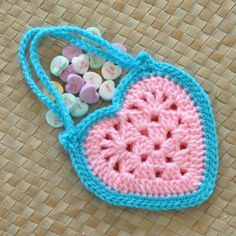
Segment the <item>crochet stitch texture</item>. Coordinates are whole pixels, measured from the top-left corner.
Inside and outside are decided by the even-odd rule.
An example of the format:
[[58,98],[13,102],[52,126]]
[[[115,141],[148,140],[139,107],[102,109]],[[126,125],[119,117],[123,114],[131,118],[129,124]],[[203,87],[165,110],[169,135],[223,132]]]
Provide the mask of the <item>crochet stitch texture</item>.
[[[22,40],[19,52],[19,56],[24,76],[28,84],[43,103],[52,110],[65,127],[64,131],[59,134],[59,142],[69,154],[72,165],[86,188],[100,198],[111,204],[153,210],[159,210],[180,209],[197,205],[207,200],[213,191],[217,175],[218,163],[216,128],[213,115],[208,97],[197,82],[188,74],[170,64],[162,62],[155,62],[146,52],[140,52],[135,58],[128,54],[122,52],[100,37],[93,35],[78,27],[64,26],[47,28],[35,28],[27,32]],[[54,87],[41,65],[38,56],[38,46],[41,39],[47,35],[68,41],[86,51],[100,56],[129,70],[118,86],[111,105],[97,110],[82,120],[79,124],[75,125],[61,96]],[[108,142],[114,136],[102,136],[97,147],[92,147],[92,143],[88,141],[93,130],[107,123],[111,125],[115,121],[120,120],[119,116],[127,119],[125,124],[132,123],[132,129],[140,137],[145,138],[145,142],[127,142],[125,138],[126,152],[136,152],[140,150],[138,164],[142,166],[153,160],[150,156],[142,156],[141,150],[149,151],[163,157],[163,166],[159,165],[157,169],[154,162],[150,168],[150,172],[143,170],[127,168],[128,164],[123,166],[112,162],[116,160],[115,156],[111,157],[110,168],[107,168],[107,173],[117,171],[122,174],[126,170],[131,171],[133,177],[142,171],[140,176],[144,176],[147,181],[135,189],[125,187],[119,188],[122,184],[112,185],[115,181],[107,182],[103,179],[106,173],[98,178],[93,167],[94,159],[98,158],[97,154],[91,153],[93,148],[102,148],[99,159],[105,159],[105,144],[101,146],[100,142]],[[52,102],[41,90],[33,79],[29,63],[25,56],[29,44],[29,56],[33,69],[43,85],[55,98],[57,102]],[[147,187],[155,174],[155,181],[162,181],[162,187],[166,180],[170,185],[162,189],[155,188],[150,191]],[[140,119],[139,112],[152,107],[158,114],[146,113]],[[120,122],[115,128],[123,138],[127,136]],[[99,48],[75,36],[77,34],[97,43]],[[175,183],[171,185],[172,178],[176,181],[190,180],[176,187]],[[145,127],[144,117],[150,121],[147,129],[139,129]],[[103,128],[98,130],[96,135],[105,135]],[[124,114],[126,110],[130,114],[130,122]],[[149,143],[150,148],[145,147],[139,148],[146,142]],[[176,146],[167,143],[171,140],[175,140]],[[114,147],[119,140],[118,138],[111,143]],[[140,97],[144,89],[146,98]],[[134,90],[141,84],[139,91]],[[153,142],[153,136],[159,143]],[[130,135],[132,141],[135,135]],[[180,139],[184,137],[189,140]],[[156,85],[157,90],[153,91]],[[147,99],[147,103],[142,99]],[[132,167],[136,165],[131,163]]]
[[123,193],[134,193],[146,195],[162,196],[189,193],[196,190],[199,186],[203,176],[204,158],[205,158],[202,128],[197,108],[189,97],[186,92],[167,78],[157,77],[143,79],[131,87],[126,97],[122,107],[115,118],[108,118],[99,122],[89,131],[88,136],[85,142],[86,155],[88,158],[88,162],[94,174],[98,176],[105,184]]

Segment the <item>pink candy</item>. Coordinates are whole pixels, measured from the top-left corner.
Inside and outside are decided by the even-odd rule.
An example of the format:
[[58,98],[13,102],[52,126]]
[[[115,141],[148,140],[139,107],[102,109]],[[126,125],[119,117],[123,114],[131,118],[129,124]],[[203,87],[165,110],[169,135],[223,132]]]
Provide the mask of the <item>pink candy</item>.
[[65,87],[65,90],[69,93],[73,94],[77,94],[79,93],[81,89],[84,84],[84,82],[83,80],[79,75],[75,74],[69,74],[68,78],[67,79],[67,83]]
[[112,45],[116,47],[117,48],[118,48],[122,51],[126,53],[127,53],[127,49],[126,48],[123,44],[117,43],[113,43]]
[[67,58],[70,62],[72,61],[73,57],[78,57],[81,53],[82,55],[82,50],[78,47],[74,45],[70,44],[72,45],[66,46],[68,47],[63,48],[62,53],[63,56]]
[[85,103],[92,104],[96,103],[99,99],[99,95],[97,91],[96,90],[95,86],[92,84],[85,84],[81,89],[79,96],[81,100],[85,102]]
[[62,81],[67,82],[68,75],[72,73],[76,73],[75,72],[73,69],[72,65],[71,64],[62,72],[63,73],[59,76]]

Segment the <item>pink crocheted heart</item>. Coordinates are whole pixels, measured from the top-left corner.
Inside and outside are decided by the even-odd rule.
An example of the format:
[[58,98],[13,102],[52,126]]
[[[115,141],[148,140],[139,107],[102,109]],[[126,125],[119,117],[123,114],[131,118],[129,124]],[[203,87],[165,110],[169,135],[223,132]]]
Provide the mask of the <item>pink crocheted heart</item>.
[[88,162],[93,173],[106,185],[122,193],[133,193],[152,196],[168,196],[178,194],[190,193],[198,189],[203,176],[205,155],[204,148],[203,132],[199,115],[198,110],[194,103],[184,89],[167,78],[157,77],[144,78],[140,81],[132,85],[124,101],[122,108],[114,118],[107,118],[95,124],[89,132],[84,145]]

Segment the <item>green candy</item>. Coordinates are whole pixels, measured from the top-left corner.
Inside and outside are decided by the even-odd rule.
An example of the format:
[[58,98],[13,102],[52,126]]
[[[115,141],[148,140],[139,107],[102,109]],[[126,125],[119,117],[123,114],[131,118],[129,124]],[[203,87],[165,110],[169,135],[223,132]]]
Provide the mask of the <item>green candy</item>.
[[50,70],[53,75],[58,76],[67,68],[69,64],[69,60],[66,57],[62,56],[56,56],[51,62],[50,66]]
[[[101,36],[101,33],[99,29],[95,27],[90,27],[85,30],[87,31],[93,34],[93,35],[100,36]],[[98,44],[91,40],[83,36],[82,38],[83,40],[88,42],[92,44],[97,46]]]
[[73,117],[78,118],[83,116],[88,112],[89,106],[85,103],[81,101],[77,96],[76,98],[76,102],[72,109],[70,113]]
[[92,69],[96,69],[101,68],[103,64],[104,64],[106,60],[105,59],[94,54],[88,53],[89,59],[89,64]]

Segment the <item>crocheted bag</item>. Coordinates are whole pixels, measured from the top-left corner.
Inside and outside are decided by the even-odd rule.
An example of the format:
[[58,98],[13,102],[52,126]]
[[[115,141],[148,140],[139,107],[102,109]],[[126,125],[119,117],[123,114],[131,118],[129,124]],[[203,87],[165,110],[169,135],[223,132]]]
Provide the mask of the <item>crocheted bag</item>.
[[[95,36],[82,29],[76,27],[60,26],[49,28],[35,28],[27,32],[22,40],[19,52],[20,61],[25,78],[31,88],[43,103],[52,110],[65,127],[64,131],[59,134],[59,142],[69,154],[74,169],[87,189],[110,204],[154,210],[180,209],[197,205],[208,199],[213,191],[217,175],[218,165],[217,140],[215,124],[209,99],[198,83],[188,74],[170,64],[155,61],[145,52],[141,52],[135,57],[121,51],[99,36]],[[100,109],[87,116],[79,124],[75,125],[60,95],[56,90],[40,64],[37,48],[41,39],[46,36],[51,36],[68,41],[86,51],[100,56],[119,65],[129,71],[119,84],[111,105]],[[31,41],[29,49],[31,63],[40,81],[55,98],[56,103],[47,98],[34,81],[26,57],[27,44]],[[91,44],[91,40],[97,45]],[[83,36],[82,40],[78,35]]]

